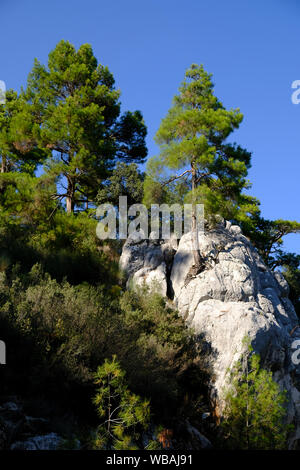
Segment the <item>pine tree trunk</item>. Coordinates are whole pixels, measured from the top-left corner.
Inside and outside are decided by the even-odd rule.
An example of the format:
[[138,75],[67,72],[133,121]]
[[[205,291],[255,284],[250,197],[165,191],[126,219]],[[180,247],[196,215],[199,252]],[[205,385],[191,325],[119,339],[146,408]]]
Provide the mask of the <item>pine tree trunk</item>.
[[66,200],[66,205],[67,213],[73,213],[74,209],[75,185],[75,181],[71,178],[69,176],[68,180],[68,184]]
[[74,204],[71,197],[67,196],[66,201],[67,214],[68,213],[73,213],[74,209]]
[[196,204],[195,200],[196,178],[196,172],[193,162],[192,165],[192,245],[194,261],[194,266],[199,267],[201,263],[201,259],[199,249],[199,245],[198,232],[197,221]]
[[1,164],[1,173],[6,173],[7,168],[6,161],[6,156],[4,155],[2,155]]

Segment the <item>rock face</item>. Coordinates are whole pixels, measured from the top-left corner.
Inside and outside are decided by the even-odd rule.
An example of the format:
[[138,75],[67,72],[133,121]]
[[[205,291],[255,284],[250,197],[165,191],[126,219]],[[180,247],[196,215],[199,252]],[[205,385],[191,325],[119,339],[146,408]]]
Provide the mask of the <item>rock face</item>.
[[246,335],[250,337],[255,351],[260,354],[263,365],[272,370],[274,378],[282,388],[287,390],[289,398],[288,413],[288,420],[295,425],[295,433],[290,442],[290,448],[300,447],[300,367],[292,361],[293,342],[300,338],[299,320],[288,297],[288,285],[280,272],[271,272],[263,262],[257,251],[242,233],[240,227],[226,223],[218,225],[215,229],[199,234],[199,245],[201,254],[204,260],[204,268],[199,272],[193,272],[193,255],[191,249],[191,234],[184,235],[180,240],[178,248],[175,240],[155,242],[139,239],[130,239],[125,243],[120,263],[126,273],[129,285],[142,285],[155,286],[162,294],[171,296],[180,313],[197,333],[204,334],[212,352],[212,362],[215,378],[212,388],[212,399],[221,415],[223,406],[222,395],[226,381],[227,370],[240,358],[244,348],[242,341]]

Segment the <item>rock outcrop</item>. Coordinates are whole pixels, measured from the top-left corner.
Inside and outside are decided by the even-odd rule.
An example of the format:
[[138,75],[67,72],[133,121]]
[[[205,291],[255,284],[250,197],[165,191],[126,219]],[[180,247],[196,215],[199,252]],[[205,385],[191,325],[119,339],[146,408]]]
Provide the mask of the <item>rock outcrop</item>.
[[168,288],[171,270],[174,256],[177,249],[177,239],[171,239],[167,241],[161,240],[145,240],[143,234],[137,234],[136,236],[128,238],[124,244],[120,261],[120,266],[127,278],[127,288],[130,284],[138,286],[146,285],[152,289],[155,289],[165,297],[168,292]]
[[227,372],[240,357],[245,347],[242,340],[246,336],[250,337],[253,348],[261,357],[263,365],[272,370],[275,379],[283,389],[287,389],[289,398],[288,413],[288,420],[294,424],[295,431],[290,443],[290,448],[300,447],[300,367],[292,361],[292,342],[300,338],[299,320],[292,304],[288,297],[288,285],[280,272],[271,272],[263,262],[257,251],[242,233],[240,227],[223,222],[215,228],[199,234],[199,245],[204,264],[200,272],[193,272],[193,254],[191,248],[191,234],[185,234],[180,240],[177,247],[176,240],[164,241],[145,240],[141,237],[127,240],[123,249],[120,264],[126,274],[127,284],[132,286],[145,284],[172,298],[180,313],[195,331],[204,335],[212,353],[212,363],[215,379],[212,385],[212,399],[221,415],[223,403],[222,398]]

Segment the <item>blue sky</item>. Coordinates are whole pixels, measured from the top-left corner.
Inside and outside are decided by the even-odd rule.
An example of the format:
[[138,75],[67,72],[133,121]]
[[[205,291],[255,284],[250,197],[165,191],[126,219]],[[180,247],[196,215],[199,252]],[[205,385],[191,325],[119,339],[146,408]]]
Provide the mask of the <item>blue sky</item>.
[[[1,41],[0,54],[0,80],[4,80],[8,88],[20,89],[25,83],[35,57],[46,64],[48,52],[62,39],[69,40],[77,47],[84,43],[90,43],[100,63],[107,65],[114,75],[117,87],[121,89],[123,109],[140,109],[143,113],[148,129],[148,145],[150,157],[158,152],[153,139],[161,119],[166,113],[182,79],[186,68],[192,63],[203,63],[206,70],[213,74],[216,94],[226,107],[239,107],[244,115],[244,120],[239,130],[234,133],[231,140],[235,141],[253,152],[252,167],[249,177],[253,185],[250,193],[260,199],[263,216],[270,219],[283,218],[300,221],[299,186],[300,162],[300,105],[291,104],[292,82],[300,79],[299,29],[300,13],[300,3],[295,0],[209,0],[109,0],[54,0],[50,1],[26,0],[0,0]],[[286,237],[285,248],[300,253],[300,234]]]

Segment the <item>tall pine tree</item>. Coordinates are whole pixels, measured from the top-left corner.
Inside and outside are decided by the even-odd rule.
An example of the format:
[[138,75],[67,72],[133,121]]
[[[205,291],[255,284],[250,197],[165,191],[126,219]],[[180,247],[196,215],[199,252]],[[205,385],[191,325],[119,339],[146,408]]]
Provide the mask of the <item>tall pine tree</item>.
[[160,155],[149,160],[148,165],[147,177],[145,181],[145,203],[156,202],[155,197],[164,193],[164,187],[179,180],[184,180],[185,194],[185,202],[192,202],[192,227],[194,260],[196,266],[200,266],[196,217],[196,203],[204,203],[207,211],[232,218],[238,213],[242,204],[246,212],[257,210],[257,202],[249,196],[242,196],[242,190],[249,186],[246,176],[250,164],[251,154],[237,145],[227,143],[226,140],[233,131],[238,128],[243,118],[239,109],[227,110],[214,94],[211,75],[206,72],[202,65],[193,64],[186,72],[184,80],[179,90],[179,94],[174,97],[172,106],[167,115],[162,121],[155,138],[160,147]]

